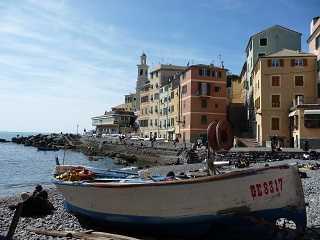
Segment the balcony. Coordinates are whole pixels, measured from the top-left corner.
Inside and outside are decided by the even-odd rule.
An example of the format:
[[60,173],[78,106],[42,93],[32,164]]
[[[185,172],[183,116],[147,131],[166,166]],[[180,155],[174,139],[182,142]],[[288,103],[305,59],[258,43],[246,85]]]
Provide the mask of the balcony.
[[303,96],[295,96],[297,97],[293,99],[292,102],[290,109],[293,109],[299,106],[306,104],[317,104],[317,99],[314,97],[307,97],[307,98]]

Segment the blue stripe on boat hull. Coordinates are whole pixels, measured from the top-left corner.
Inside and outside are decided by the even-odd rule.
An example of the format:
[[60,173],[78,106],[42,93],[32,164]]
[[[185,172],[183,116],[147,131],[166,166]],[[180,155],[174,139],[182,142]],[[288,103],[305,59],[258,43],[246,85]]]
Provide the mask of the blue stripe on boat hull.
[[65,201],[65,208],[70,212],[78,216],[88,218],[93,223],[101,227],[105,226],[111,229],[118,229],[130,232],[149,234],[172,236],[186,236],[191,237],[198,236],[222,237],[225,239],[239,239],[239,234],[242,234],[241,239],[247,234],[246,239],[276,239],[274,233],[274,225],[268,223],[273,223],[280,218],[286,218],[295,222],[300,233],[303,232],[306,226],[306,214],[305,209],[301,209],[285,208],[259,211],[250,213],[250,215],[212,215],[172,218],[135,216],[108,214],[95,212],[77,207]]

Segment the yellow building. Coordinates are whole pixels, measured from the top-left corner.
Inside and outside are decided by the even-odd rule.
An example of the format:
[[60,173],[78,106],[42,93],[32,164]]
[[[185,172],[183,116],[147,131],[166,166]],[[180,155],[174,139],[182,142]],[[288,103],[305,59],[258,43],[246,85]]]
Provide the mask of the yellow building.
[[228,81],[230,81],[231,87],[230,91],[228,95],[229,103],[244,103],[245,97],[244,98],[243,84],[242,80],[239,76],[235,75],[230,75],[228,76],[227,77]]
[[180,106],[179,95],[180,77],[178,73],[170,78],[169,83],[160,88],[160,105],[159,110],[160,108],[159,123],[159,137],[164,138],[168,140],[173,140],[180,136],[180,130],[179,126],[180,122]]
[[269,145],[271,137],[276,136],[280,141],[283,146],[289,146],[293,144],[292,135],[289,126],[289,111],[294,102],[301,101],[305,103],[314,103],[316,100],[316,55],[285,49],[280,51],[266,56],[260,57],[254,68],[253,87],[254,104],[256,121],[256,136],[257,142],[261,145]]
[[125,110],[127,111],[131,111],[136,112],[138,110],[137,103],[137,97],[136,93],[131,93],[127,95],[125,95]]
[[[154,137],[169,138],[169,134],[166,134],[168,125],[166,120],[164,130],[164,120],[160,121],[162,117],[160,113],[162,108],[162,116],[163,114],[163,103],[161,106],[160,97],[160,89],[169,83],[169,81],[174,75],[179,73],[186,69],[185,67],[181,66],[177,66],[169,64],[168,65],[160,64],[153,69],[150,73],[150,77],[142,89],[140,93],[140,110],[138,118],[140,129],[140,136],[148,138],[150,137]],[[171,124],[171,118],[170,121]]]

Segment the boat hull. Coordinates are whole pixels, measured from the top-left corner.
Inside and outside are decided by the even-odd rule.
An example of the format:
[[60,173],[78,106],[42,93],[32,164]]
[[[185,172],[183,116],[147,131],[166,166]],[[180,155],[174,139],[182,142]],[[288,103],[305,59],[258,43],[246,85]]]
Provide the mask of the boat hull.
[[[123,229],[153,233],[160,232],[165,235],[194,236],[219,234],[246,232],[250,231],[250,236],[255,236],[254,231],[258,234],[264,231],[263,237],[268,236],[266,232],[274,234],[276,221],[281,218],[292,220],[297,228],[297,232],[302,233],[306,225],[306,216],[301,181],[295,167],[281,166],[259,170],[241,171],[229,174],[192,180],[166,182],[147,184],[89,184],[56,182],[57,188],[62,192],[66,199],[65,205],[67,210],[77,215],[88,218],[101,225]],[[223,229],[229,229],[226,233]]]

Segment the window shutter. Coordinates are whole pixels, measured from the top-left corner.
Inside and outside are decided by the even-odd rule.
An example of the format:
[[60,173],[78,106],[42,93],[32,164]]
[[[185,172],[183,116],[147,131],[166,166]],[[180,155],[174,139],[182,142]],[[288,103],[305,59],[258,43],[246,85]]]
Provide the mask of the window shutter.
[[307,66],[307,59],[303,59],[303,66]]
[[280,59],[280,66],[283,67],[284,65],[284,60],[282,59]]
[[207,83],[207,95],[210,96],[211,96],[211,84],[209,83]]
[[291,59],[291,66],[295,66],[295,59]]
[[202,93],[201,84],[199,81],[198,86],[198,92],[200,96]]
[[272,64],[271,59],[268,59],[268,67],[271,67]]

